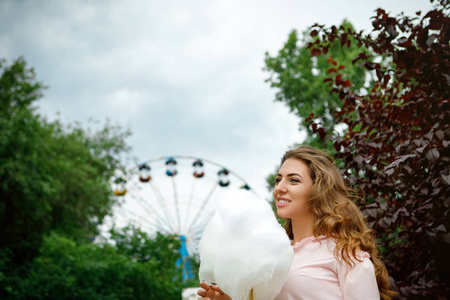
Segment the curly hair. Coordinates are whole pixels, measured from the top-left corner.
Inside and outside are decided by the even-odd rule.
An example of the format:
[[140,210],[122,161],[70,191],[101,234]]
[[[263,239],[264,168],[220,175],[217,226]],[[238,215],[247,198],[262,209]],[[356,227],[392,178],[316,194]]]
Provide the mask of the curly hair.
[[[309,169],[309,174],[313,182],[312,190],[307,201],[307,205],[314,217],[314,236],[326,235],[334,239],[336,243],[335,256],[342,259],[351,266],[355,265],[351,257],[356,258],[356,252],[360,250],[365,251],[369,253],[374,266],[378,287],[380,294],[383,299],[390,299],[397,294],[391,290],[389,280],[387,269],[381,260],[373,234],[373,230],[369,229],[361,212],[354,202],[357,198],[355,192],[346,185],[343,178],[330,155],[322,151],[310,146],[302,146],[286,152],[281,161],[281,166],[288,158],[293,158],[298,159],[306,163]],[[291,219],[286,219],[285,229],[290,239],[293,239],[293,233]]]

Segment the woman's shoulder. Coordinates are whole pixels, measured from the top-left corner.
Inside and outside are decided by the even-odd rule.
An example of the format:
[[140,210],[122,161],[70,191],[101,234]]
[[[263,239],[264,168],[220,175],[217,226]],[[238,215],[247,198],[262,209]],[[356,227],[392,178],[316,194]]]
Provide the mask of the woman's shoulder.
[[368,252],[363,250],[359,247],[355,247],[355,248],[348,251],[340,249],[339,245],[339,240],[336,238],[331,237],[327,237],[325,240],[328,244],[329,245],[333,247],[333,251],[335,251],[338,257],[346,256],[347,257],[353,259],[362,260],[360,259],[366,258],[370,259],[372,257],[371,256]]
[[368,252],[364,251],[359,248],[355,248],[354,250],[346,251],[339,248],[338,241],[334,238],[328,237],[322,240],[322,244],[326,245],[328,250],[331,252],[336,262],[336,268],[351,269],[356,265],[362,264],[372,268],[373,264],[371,259],[371,255]]
[[328,254],[336,259],[337,263],[347,261],[355,263],[366,259],[370,261],[371,256],[367,251],[363,251],[359,248],[349,252],[341,251],[338,246],[338,242],[335,238],[325,235],[318,236],[313,236],[305,238],[300,241],[295,243],[291,242],[294,252],[303,251],[314,253],[322,253],[322,255]]

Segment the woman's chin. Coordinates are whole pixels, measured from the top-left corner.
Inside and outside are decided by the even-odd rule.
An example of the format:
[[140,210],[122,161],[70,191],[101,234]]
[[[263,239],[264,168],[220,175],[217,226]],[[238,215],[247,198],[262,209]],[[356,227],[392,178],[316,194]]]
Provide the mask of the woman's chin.
[[278,217],[286,219],[290,217],[289,214],[288,214],[282,210],[278,209],[277,211],[277,215]]

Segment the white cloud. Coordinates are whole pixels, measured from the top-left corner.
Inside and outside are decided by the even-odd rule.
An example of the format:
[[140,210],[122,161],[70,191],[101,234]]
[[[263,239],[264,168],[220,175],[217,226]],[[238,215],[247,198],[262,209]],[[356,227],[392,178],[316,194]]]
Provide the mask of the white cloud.
[[301,32],[314,23],[339,24],[347,17],[358,29],[370,29],[370,18],[377,7],[385,7],[395,15],[405,8],[410,16],[417,10],[432,6],[425,0],[341,1],[325,0],[320,2],[235,0],[231,1],[165,1],[161,0],[147,1],[19,1],[8,0],[0,2],[0,55],[10,60],[21,55],[36,69],[38,78],[50,87],[38,104],[42,113],[53,117],[58,110],[66,121],[110,118],[123,124],[130,124],[133,135],[129,140],[137,157],[144,160],[165,155],[185,154],[211,159],[228,167],[243,177],[261,193],[265,193],[265,178],[277,165],[282,154],[290,145],[303,139],[305,134],[298,131],[299,120],[281,103],[273,101],[275,92],[264,81],[269,75],[262,70],[266,50],[273,56],[282,47],[290,31],[294,28]]

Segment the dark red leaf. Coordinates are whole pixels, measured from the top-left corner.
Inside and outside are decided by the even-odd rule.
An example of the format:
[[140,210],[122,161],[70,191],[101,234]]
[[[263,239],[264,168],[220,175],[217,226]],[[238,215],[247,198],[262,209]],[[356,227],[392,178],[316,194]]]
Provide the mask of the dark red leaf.
[[363,162],[363,158],[360,156],[356,156],[352,159],[358,163],[362,163]]
[[335,142],[333,145],[336,151],[339,151],[341,148],[341,146],[339,142]]
[[444,76],[447,82],[447,84],[450,84],[450,75],[443,73],[442,76]]
[[435,148],[427,152],[426,156],[428,160],[435,160],[439,158],[440,156],[439,151]]
[[425,187],[420,189],[421,194],[426,195],[428,194],[428,188]]
[[365,62],[361,65],[364,66],[367,70],[371,71],[369,70],[374,70],[376,66],[376,64],[368,62]]
[[[395,38],[400,34],[395,30],[395,26],[393,25],[388,25],[387,27],[387,31],[391,37],[391,38]],[[392,20],[394,19],[390,18],[388,19]]]
[[329,68],[328,71],[329,74],[334,73],[335,73],[338,71],[334,68]]
[[323,52],[319,49],[315,48],[311,50],[311,56],[320,56],[322,53]]
[[432,131],[429,132],[423,136],[426,138],[430,141],[432,140],[433,136],[434,135]]
[[378,80],[381,81],[383,77],[383,71],[380,70],[382,69],[377,69],[376,71]]
[[410,166],[406,165],[404,165],[403,167],[410,175],[413,171],[412,168]]
[[430,195],[434,196],[438,195],[440,193],[441,189],[439,186],[438,188],[436,188],[434,189],[432,194]]
[[385,167],[385,172],[388,169],[396,167],[401,163],[408,159],[417,156],[414,154],[408,154],[410,155],[405,155],[398,157],[397,158],[394,162],[389,165],[390,166]]
[[437,137],[441,140],[445,139],[444,138],[444,132],[441,130],[439,130],[435,132],[436,137]]
[[423,153],[423,152],[426,147],[428,147],[428,144],[425,145],[421,147],[416,149],[417,152],[422,153]]
[[307,122],[312,121],[310,120],[314,119],[315,116],[313,112],[311,112],[307,118],[304,120]]
[[406,37],[402,37],[397,40],[397,45],[401,47],[410,47],[412,45],[411,41],[407,38]]
[[447,185],[450,185],[450,175],[441,175],[442,178]]
[[428,37],[426,41],[426,44],[429,46],[431,46],[432,43],[433,45],[433,43],[437,38],[437,36],[435,35],[432,35],[428,36]]
[[442,224],[438,226],[434,229],[437,231],[445,232],[447,231],[445,225]]
[[367,209],[365,210],[367,214],[374,218],[378,217],[377,216],[377,209]]

